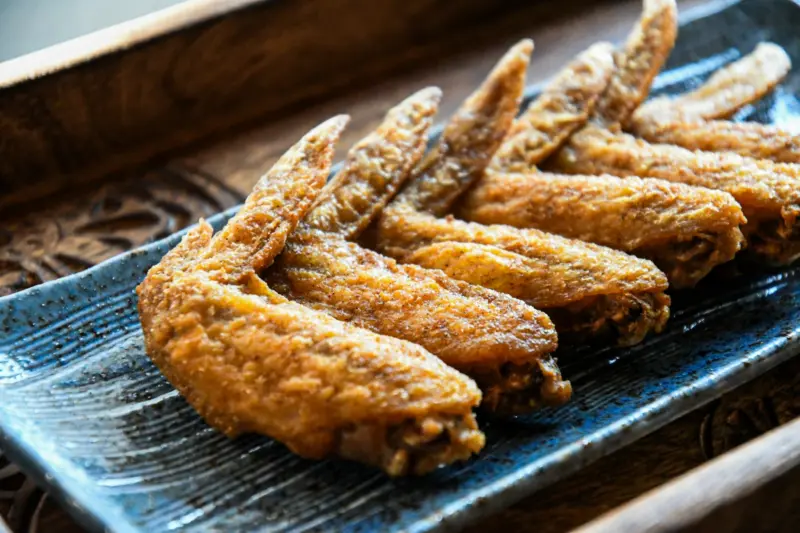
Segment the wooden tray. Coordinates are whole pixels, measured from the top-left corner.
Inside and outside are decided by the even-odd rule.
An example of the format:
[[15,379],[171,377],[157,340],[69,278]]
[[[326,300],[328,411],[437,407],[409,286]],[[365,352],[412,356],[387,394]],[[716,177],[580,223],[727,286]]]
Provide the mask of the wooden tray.
[[[624,35],[635,12],[593,2],[542,3],[535,5],[471,1],[443,10],[438,2],[387,2],[379,7],[369,2],[263,2],[241,0],[232,2],[193,2],[70,43],[0,67],[0,123],[9,134],[0,159],[0,291],[10,292],[81,270],[111,256],[176,231],[188,223],[238,203],[264,166],[310,125],[336,111],[356,109],[346,145],[374,125],[390,102],[427,83],[441,84],[447,93],[443,115],[471,89],[504,48],[519,36],[534,34],[538,46],[530,78],[537,81],[554,71],[568,57],[599,37],[596,31],[576,35],[557,10],[595,10],[602,38],[614,39]],[[286,64],[286,56],[305,58],[298,64]],[[363,20],[345,15],[361,12]]]

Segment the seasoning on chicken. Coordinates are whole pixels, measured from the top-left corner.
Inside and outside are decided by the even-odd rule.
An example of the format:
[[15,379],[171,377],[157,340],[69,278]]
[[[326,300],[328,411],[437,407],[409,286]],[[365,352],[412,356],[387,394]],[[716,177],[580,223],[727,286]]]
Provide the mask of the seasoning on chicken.
[[777,127],[753,122],[737,122],[713,119],[726,118],[739,109],[759,99],[774,88],[788,73],[790,66],[789,56],[779,46],[769,43],[762,43],[748,56],[719,70],[702,87],[674,98],[657,98],[641,107],[634,116],[630,129],[635,135],[651,142],[677,145],[688,149],[718,152],[734,152],[743,156],[785,163],[800,163],[800,137]]
[[715,266],[732,259],[742,246],[744,239],[739,227],[746,222],[739,205],[728,193],[655,179],[623,178],[609,175],[595,176],[568,175],[537,172],[526,174],[487,174],[469,195],[459,211],[466,219],[485,224],[506,224],[520,228],[535,228],[560,235],[606,246],[652,260],[667,276],[671,285],[676,288],[692,287]]
[[270,263],[323,186],[330,164],[333,146],[347,118],[339,116],[313,130],[279,160],[257,185],[239,213],[214,237],[210,226],[203,221],[152,269],[138,289],[139,311],[148,354],[170,381],[209,424],[230,436],[251,432],[266,434],[284,443],[294,452],[310,459],[337,456],[378,466],[391,475],[422,474],[444,464],[467,458],[481,449],[485,441],[471,412],[482,397],[474,382],[415,344],[369,332],[289,301],[271,290],[255,273]]
[[[480,226],[444,216],[458,196],[482,175],[513,121],[519,99],[509,99],[510,94],[522,94],[523,76],[513,85],[499,82],[493,73],[476,92],[467,99],[447,125],[438,144],[418,168],[414,177],[382,214],[375,239],[379,249],[403,262],[410,262],[441,269],[457,279],[499,290],[521,298],[550,314],[560,332],[587,334],[611,333],[617,335],[621,344],[631,344],[640,341],[648,330],[660,331],[667,319],[669,300],[665,293],[667,278],[650,262],[600,247],[531,230],[519,230],[506,226]],[[454,250],[463,259],[454,267]]]
[[[563,381],[550,355],[557,347],[557,335],[550,319],[543,313],[512,297],[452,279],[440,272],[409,265],[398,265],[396,261],[346,240],[356,238],[407,177],[412,167],[419,161],[427,141],[427,135],[440,95],[438,89],[426,89],[407,99],[389,112],[383,124],[350,151],[342,169],[323,193],[317,205],[303,220],[290,238],[283,253],[265,274],[270,285],[287,297],[352,324],[380,333],[416,342],[438,356],[448,364],[474,377],[484,392],[484,406],[501,412],[523,412],[545,405],[559,405],[570,399],[570,383]],[[524,66],[518,65],[520,54],[514,53],[510,69],[500,69],[504,76],[524,76]],[[530,53],[530,42],[520,44],[526,55]]]

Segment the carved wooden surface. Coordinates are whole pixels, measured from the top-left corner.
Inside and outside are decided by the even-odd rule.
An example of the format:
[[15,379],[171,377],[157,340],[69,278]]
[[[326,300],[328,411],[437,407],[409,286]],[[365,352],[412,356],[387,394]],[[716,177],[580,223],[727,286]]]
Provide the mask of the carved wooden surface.
[[171,234],[196,221],[239,203],[244,198],[241,193],[215,177],[174,164],[152,170],[115,176],[104,183],[87,185],[58,195],[58,201],[46,201],[47,216],[29,206],[20,206],[4,214],[0,231],[0,296],[79,271],[120,253]]
[[[555,72],[569,57],[598,39],[621,39],[638,13],[639,0],[536,2],[510,15],[498,15],[492,24],[472,24],[446,38],[411,49],[401,62],[390,61],[370,74],[371,84],[331,94],[327,92],[348,85],[343,78],[328,86],[322,79],[316,100],[305,94],[307,105],[276,111],[248,128],[225,132],[161,159],[67,188],[60,181],[58,192],[46,194],[48,187],[38,187],[35,196],[0,195],[0,294],[6,294],[86,268],[116,254],[174,232],[188,224],[239,202],[265,168],[309,127],[332,114],[346,111],[354,117],[340,146],[347,146],[372,128],[391,104],[424,85],[437,84],[445,90],[442,115],[446,115],[473,89],[503,50],[518,37],[533,36],[537,45],[529,80],[538,82]],[[549,533],[567,531],[800,414],[800,362],[791,362],[706,408],[700,409],[471,529],[476,532],[489,528]],[[0,457],[0,515],[6,516],[15,531],[76,532],[80,530],[14,466]],[[103,166],[122,164],[115,153],[84,167],[90,150],[63,158],[64,167],[50,167],[52,159],[27,168],[31,171],[64,172],[79,169],[89,177]],[[101,155],[121,141],[106,129],[91,130],[101,111],[86,116],[83,133],[92,137],[88,144]],[[148,153],[185,139],[193,124],[185,124],[170,143],[159,137],[141,153]],[[99,93],[82,100],[84,107],[103,100]],[[144,55],[128,67],[134,72],[147,62]],[[176,115],[167,115],[163,126],[175,126]],[[681,3],[683,8],[703,2],[693,0]],[[235,74],[225,70],[217,80]],[[131,133],[127,141],[142,140]],[[238,40],[224,46],[243,46]]]

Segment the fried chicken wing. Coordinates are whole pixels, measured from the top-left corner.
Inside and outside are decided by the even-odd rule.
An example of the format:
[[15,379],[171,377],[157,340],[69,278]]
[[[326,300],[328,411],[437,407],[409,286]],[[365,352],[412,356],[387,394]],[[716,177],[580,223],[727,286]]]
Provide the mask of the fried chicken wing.
[[523,93],[527,68],[533,47],[532,41],[526,39],[511,48],[501,59],[479,88],[468,97],[446,124],[440,140],[415,170],[413,179],[408,182],[394,201],[391,209],[414,209],[428,212],[436,216],[444,216],[460,194],[482,175],[488,164],[508,133],[519,108]]
[[760,99],[771,91],[786,77],[791,67],[791,61],[787,53],[779,46],[772,43],[760,43],[754,51],[739,60],[717,70],[706,82],[696,89],[674,97],[664,96],[651,99],[640,106],[634,114],[632,124],[634,128],[638,128],[639,123],[654,120],[662,121],[667,120],[709,120],[729,118],[741,108]]
[[514,121],[505,139],[493,155],[485,172],[536,172],[536,166],[558,148],[577,129],[585,124],[597,99],[605,88],[614,68],[613,46],[607,43],[599,43],[592,46],[567,65],[543,90],[522,115]]
[[444,464],[466,458],[482,448],[484,440],[471,411],[482,399],[475,383],[416,344],[368,332],[287,300],[270,289],[255,273],[277,256],[286,239],[322,187],[330,166],[333,144],[347,120],[340,116],[313,130],[279,160],[260,181],[238,214],[214,237],[210,226],[202,221],[152,270],[138,288],[139,312],[148,353],[160,370],[209,424],[230,436],[253,431],[273,437],[303,457],[320,458],[334,455],[378,466],[391,475],[422,474]]
[[655,179],[621,178],[614,176],[574,176],[540,172],[531,174],[487,174],[466,199],[460,211],[465,219],[486,224],[506,224],[521,228],[536,228],[556,234],[606,246],[652,260],[667,276],[671,285],[677,288],[693,286],[715,266],[732,259],[745,241],[739,226],[746,222],[739,204],[727,193]]
[[382,236],[383,248],[388,254],[403,262],[412,262],[428,268],[439,268],[452,277],[509,294],[545,311],[555,323],[560,338],[577,339],[599,335],[614,335],[622,346],[639,343],[650,330],[661,331],[669,316],[669,298],[664,293],[668,286],[667,278],[652,262],[604,247],[562,237],[532,229],[527,230],[501,225],[484,225],[466,222],[449,217],[437,218],[429,214],[408,211],[399,214],[395,224],[383,228]]
[[636,135],[651,142],[676,145],[692,150],[700,150],[714,152],[731,152],[747,157],[785,163],[800,163],[800,135],[795,135],[774,126],[750,122],[710,121],[650,121],[637,123],[633,130]]
[[264,274],[269,284],[286,297],[358,326],[383,334],[416,342],[438,356],[448,364],[474,377],[485,392],[485,407],[504,412],[521,412],[545,405],[558,405],[570,399],[569,382],[564,382],[550,356],[557,346],[557,336],[551,321],[545,314],[509,296],[450,279],[440,272],[398,264],[393,260],[346,240],[355,238],[393,194],[422,156],[428,132],[440,95],[438,89],[426,89],[407,99],[389,112],[382,125],[350,151],[342,169],[327,187],[317,204],[296,229],[276,263]]
[[629,36],[623,48],[616,56],[616,68],[603,95],[598,100],[594,115],[596,123],[612,128],[617,128],[627,122],[635,111],[648,95],[652,82],[665,62],[674,45],[677,34],[677,8],[675,0],[643,0],[643,13],[633,31]]
[[[520,230],[506,226],[482,226],[449,218],[437,218],[449,211],[454,200],[482,174],[513,120],[516,96],[522,92],[523,75],[511,94],[509,82],[499,83],[495,78],[501,70],[499,66],[475,93],[465,102],[446,126],[439,144],[418,168],[414,177],[382,214],[375,237],[378,248],[402,262],[442,269],[456,279],[497,289],[545,309],[556,321],[557,330],[568,334],[610,332],[616,333],[623,344],[638,342],[648,330],[660,330],[668,316],[669,299],[663,292],[667,286],[666,277],[650,262],[579,241],[560,238],[540,232]],[[620,274],[625,279],[638,279],[634,284],[618,283]],[[476,131],[484,132],[480,136],[463,134]],[[652,312],[643,310],[646,305],[652,307]],[[497,259],[513,257],[514,261]],[[461,258],[456,262],[454,252]]]
[[568,144],[556,156],[555,167],[569,172],[583,174],[601,174],[608,173],[620,176],[656,177],[675,182],[716,189],[730,193],[742,207],[748,222],[743,228],[748,244],[748,250],[773,263],[788,264],[800,254],[800,226],[796,223],[800,210],[800,165],[782,164],[743,157],[735,154],[694,151],[671,145],[651,144],[626,134],[619,134],[591,127],[573,136]]
[[546,405],[561,405],[570,398],[570,384],[562,380],[550,356],[557,346],[556,331],[547,315],[507,295],[449,278],[441,272],[424,269],[414,265],[399,265],[394,260],[350,242],[308,231],[295,237],[269,272],[267,280],[277,291],[298,302],[323,311],[345,322],[390,336],[414,341],[438,356],[449,365],[473,377],[484,392],[486,407],[504,413],[524,412]]
[[414,94],[390,110],[378,128],[351,148],[342,168],[321,193],[316,205],[300,223],[297,233],[314,229],[336,234],[345,239],[353,239],[359,236],[397,191],[424,153],[428,140],[428,135],[441,98],[441,90],[435,87],[429,87]]
[[748,56],[719,70],[702,86],[694,91],[672,98],[657,98],[641,107],[635,114],[629,129],[634,134],[650,142],[677,145],[688,149],[721,152],[734,152],[744,156],[787,163],[800,163],[800,137],[773,126],[749,122],[738,123],[712,119],[726,118],[742,107],[759,99],[774,88],[786,75],[790,68],[790,59],[783,49],[771,43],[762,43]]
[[[510,150],[527,158],[526,165],[520,165],[508,158],[501,159],[496,155],[485,175],[465,196],[456,212],[464,219],[485,224],[505,224],[522,228],[534,228],[607,246],[653,260],[667,275],[674,287],[692,286],[715,266],[733,258],[743,240],[739,225],[745,221],[740,208],[730,195],[687,186],[654,181],[624,180],[611,176],[596,177],[574,176],[541,172],[534,166],[544,159],[535,148],[527,153],[517,148],[513,138],[508,138],[497,152],[503,154]],[[670,2],[646,3],[645,12],[630,37],[624,50],[618,55],[620,66],[612,75],[612,82],[602,97],[604,105],[596,111],[595,123],[606,124],[626,119],[627,100],[640,101],[646,94],[649,83],[673,42],[674,7]],[[588,94],[598,95],[604,86],[590,76],[582,79],[577,70],[569,67],[544,92],[555,94],[565,91],[558,79],[572,79],[577,86],[586,85]],[[656,64],[643,71],[645,65],[634,56],[656,58]],[[583,119],[575,121],[582,127],[587,121],[591,107],[588,99]],[[554,126],[545,123],[543,127],[547,132]],[[566,129],[571,134],[575,129],[571,123]]]

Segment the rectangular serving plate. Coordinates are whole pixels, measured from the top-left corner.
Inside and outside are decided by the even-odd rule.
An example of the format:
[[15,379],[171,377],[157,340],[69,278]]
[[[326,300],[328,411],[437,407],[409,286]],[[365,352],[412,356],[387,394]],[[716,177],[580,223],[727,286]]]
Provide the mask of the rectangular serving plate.
[[[150,362],[143,349],[133,288],[168,249],[179,241],[180,233],[77,274],[0,299],[0,446],[89,529],[128,532],[178,530],[201,531],[400,531],[426,531],[455,527],[506,506],[637,439],[800,353],[800,267],[730,279],[713,278],[696,290],[674,295],[673,317],[666,332],[628,350],[587,348],[559,353],[562,369],[575,388],[575,399],[569,406],[511,420],[481,419],[487,435],[487,448],[473,461],[439,470],[426,478],[392,480],[368,468],[340,461],[311,462],[294,456],[278,443],[255,435],[230,441],[204,424]],[[746,0],[727,3],[683,19],[679,40],[665,73],[657,80],[656,93],[670,93],[696,85],[712,71],[748,52],[762,39],[779,43],[800,65],[800,8],[790,1]],[[797,131],[800,118],[800,75],[794,73],[776,92],[740,114],[739,118],[772,122]],[[230,210],[210,220],[217,229],[236,211]]]

